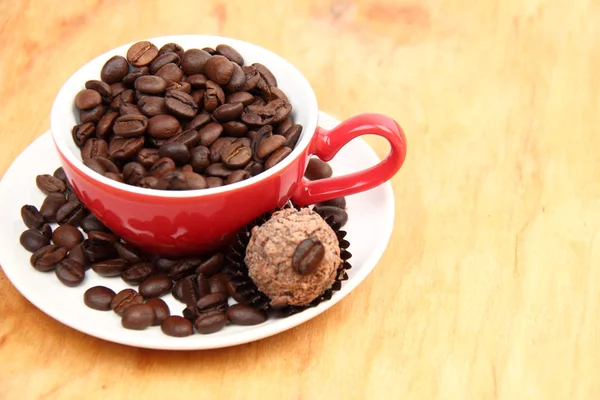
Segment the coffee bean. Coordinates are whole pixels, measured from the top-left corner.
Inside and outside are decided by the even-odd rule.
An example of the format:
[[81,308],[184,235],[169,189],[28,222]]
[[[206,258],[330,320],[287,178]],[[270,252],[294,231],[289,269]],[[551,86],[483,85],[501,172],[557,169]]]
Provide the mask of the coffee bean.
[[117,118],[114,124],[113,129],[114,133],[119,136],[126,138],[140,136],[144,134],[149,125],[148,118],[145,116],[137,114],[132,114],[128,115],[124,115]]
[[158,178],[151,176],[147,176],[143,178],[138,182],[137,186],[143,188],[156,189],[160,189],[159,184],[160,182]]
[[186,130],[175,135],[166,141],[165,143],[175,143],[184,145],[189,149],[196,146],[200,141],[200,137],[197,131],[190,129],[191,130]]
[[106,107],[102,105],[97,106],[87,110],[79,110],[79,119],[81,124],[90,123],[97,123],[106,112]]
[[113,243],[116,243],[119,239],[117,236],[112,233],[100,231],[91,231],[89,232],[88,233],[88,239],[97,239],[102,240]]
[[39,189],[44,193],[48,195],[48,194],[53,193],[62,193],[66,191],[66,187],[65,183],[61,180],[51,175],[47,174],[43,174],[36,177],[36,184]]
[[131,185],[137,185],[139,181],[147,175],[146,171],[142,165],[136,162],[131,162],[126,164],[123,168],[123,178],[125,182]]
[[290,103],[284,100],[280,99],[276,99],[276,100],[269,102],[265,107],[269,108],[274,110],[275,114],[272,120],[272,123],[279,123],[285,120],[291,111],[292,107]]
[[101,139],[107,139],[112,132],[112,130],[114,123],[119,116],[119,112],[109,112],[102,117],[97,124],[96,129],[96,136]]
[[125,311],[122,317],[122,326],[127,329],[136,330],[143,330],[149,327],[153,324],[155,316],[154,313],[154,309],[150,305],[144,304],[135,304],[128,307]]
[[198,133],[200,140],[200,145],[208,147],[216,141],[223,132],[223,128],[221,124],[215,122],[211,122],[199,130]]
[[283,135],[285,136],[285,132],[294,125],[292,120],[288,115],[282,122],[278,124],[276,130],[275,129],[276,134]]
[[186,82],[190,84],[193,89],[204,89],[206,85],[206,83],[208,79],[205,74],[196,74],[189,76],[186,78]]
[[97,106],[102,103],[102,98],[100,94],[94,90],[88,89],[84,89],[77,94],[75,98],[75,103],[76,107],[83,110],[92,108]]
[[76,261],[71,259],[65,259],[56,265],[55,273],[58,279],[65,285],[69,287],[73,287],[77,286],[83,282],[85,275],[85,271],[82,265]]
[[176,337],[184,337],[189,336],[193,334],[193,328],[192,323],[188,320],[180,316],[170,316],[161,323],[161,328],[162,332],[169,336]]
[[185,303],[185,301],[183,295],[183,284],[186,278],[185,278],[175,282],[171,291],[171,293],[175,299],[181,302]]
[[244,64],[244,60],[240,53],[236,50],[230,46],[223,44],[221,44],[216,47],[216,52],[225,57],[231,61],[239,65],[239,66],[243,66]]
[[38,210],[36,206],[30,205],[24,205],[21,209],[21,216],[24,223],[28,228],[33,229],[40,229],[44,224],[44,218],[42,214]]
[[233,93],[232,93],[227,96],[226,102],[229,103],[237,103],[237,102],[241,103],[245,106],[251,105],[254,99],[253,95],[247,92],[241,91]]
[[206,82],[206,88],[203,99],[204,103],[204,109],[208,112],[212,112],[220,105],[225,103],[225,95],[222,89],[216,82],[210,80]]
[[76,201],[71,201],[63,205],[57,212],[56,216],[56,220],[60,225],[69,224],[77,227],[85,215],[85,210],[82,204]]
[[310,180],[318,180],[328,178],[332,176],[333,172],[332,168],[328,163],[317,158],[313,157],[309,161],[304,174],[305,177]]
[[199,316],[194,323],[194,327],[197,332],[201,334],[209,334],[217,332],[224,328],[227,323],[227,315],[223,312],[217,312]]
[[162,78],[160,76],[146,75],[147,76],[142,76],[135,80],[135,89],[143,93],[152,94],[159,94],[164,92],[168,83]]
[[225,184],[231,184],[243,181],[244,180],[248,179],[252,176],[249,171],[243,170],[236,170],[229,175],[225,181]]
[[142,148],[137,155],[137,161],[146,169],[151,168],[154,163],[159,160],[158,149]]
[[111,302],[115,296],[115,292],[107,287],[101,286],[95,286],[88,289],[84,294],[84,302],[86,306],[93,309],[101,311],[107,311],[111,310]]
[[133,103],[135,100],[135,96],[133,91],[129,89],[126,89],[118,95],[115,95],[110,105],[110,108],[117,110],[124,105],[127,104]]
[[163,321],[165,321],[170,315],[170,311],[168,306],[165,301],[159,298],[152,298],[143,303],[153,308],[152,309],[154,314],[154,319],[152,325],[154,326],[161,325]]
[[212,176],[214,177],[207,177],[206,179],[208,188],[214,188],[219,187],[224,185],[224,181],[222,178]]
[[194,119],[187,124],[184,129],[187,130],[191,129],[195,130],[199,130],[200,129],[210,122],[211,122],[211,119],[210,114],[206,113],[202,113],[197,115]]
[[155,162],[152,167],[148,170],[149,174],[156,178],[159,178],[168,173],[174,171],[176,167],[174,161],[169,158],[161,158]]
[[209,279],[209,283],[210,293],[220,293],[224,295],[225,297],[229,297],[229,293],[227,287],[226,282],[221,276],[215,275]]
[[190,152],[190,162],[192,167],[195,172],[199,173],[203,173],[206,168],[210,165],[210,150],[205,146],[198,146],[193,148]]
[[245,135],[248,131],[248,127],[243,123],[238,121],[230,121],[222,124],[224,132],[229,135],[235,137],[241,137]]
[[68,252],[67,259],[73,260],[77,262],[84,267],[87,271],[91,266],[83,250],[82,244],[81,243],[77,245],[74,248]]
[[184,73],[189,76],[191,75],[204,73],[205,69],[205,64],[212,56],[203,50],[197,49],[190,49],[185,52],[181,58],[181,65]]
[[138,106],[139,106],[143,114],[149,117],[154,117],[163,114],[167,112],[165,105],[165,100],[163,97],[153,96],[142,96],[138,102]]
[[323,202],[316,204],[316,207],[330,206],[335,207],[342,209],[346,209],[346,201],[345,197],[341,197]]
[[118,257],[118,253],[113,243],[107,241],[96,239],[85,239],[82,245],[83,249],[86,256],[90,262],[95,263],[111,259]]
[[124,289],[116,294],[113,298],[111,302],[111,309],[120,316],[123,316],[129,307],[138,304],[143,304],[144,300],[142,296],[133,289]]
[[233,142],[222,148],[221,153],[221,160],[227,167],[232,168],[242,168],[251,160],[252,156],[252,152],[250,148],[239,143]]
[[[103,261],[99,261],[92,264],[91,269],[99,275],[105,277],[111,277],[120,276],[127,269],[128,263],[123,259],[115,258],[117,259],[108,259]],[[86,239],[89,240],[95,240],[93,239]]]
[[62,206],[67,203],[65,196],[61,193],[50,193],[45,199],[40,209],[40,212],[46,221],[51,222],[55,222],[57,213]]
[[228,83],[231,78],[233,72],[233,68],[232,64],[225,56],[216,55],[211,57],[206,61],[205,66],[205,75],[211,80],[215,82],[220,85],[224,85]]
[[135,68],[130,72],[123,78],[122,83],[128,87],[134,87],[135,83],[137,79],[144,76],[148,76],[150,72],[149,68],[144,66],[145,67]]
[[289,102],[289,100],[287,96],[282,90],[277,87],[273,86],[269,88],[270,94],[269,100],[281,99],[287,102]]
[[[186,82],[181,82],[167,81],[167,86],[166,91],[177,90],[182,91],[188,94],[191,94],[192,88],[190,84]],[[195,98],[194,101],[198,102]]]
[[164,66],[171,63],[178,65],[180,64],[180,56],[174,52],[165,52],[161,54],[160,51],[158,57],[154,59],[150,65],[150,72],[154,75],[158,71]]
[[223,148],[233,142],[233,139],[228,137],[223,137],[216,140],[210,147],[210,161],[213,163],[217,163],[221,161],[221,152]]
[[241,118],[243,122],[250,125],[263,126],[272,122],[272,121],[275,116],[275,110],[271,108],[264,106],[252,105],[246,107],[242,114]]
[[83,123],[79,125],[75,125],[72,130],[72,136],[77,146],[82,147],[86,141],[95,135],[96,128],[93,123],[89,122],[87,123]]
[[126,103],[128,104],[124,104],[119,107],[119,113],[121,117],[129,115],[137,115],[145,117],[142,112],[140,108],[136,105],[132,103]]
[[260,74],[265,80],[269,86],[277,86],[277,81],[275,77],[269,69],[265,66],[259,63],[253,63],[252,65]]
[[165,275],[156,275],[148,278],[140,285],[139,289],[139,293],[146,298],[159,297],[169,292],[172,288],[173,284],[171,278]]
[[52,239],[52,230],[51,226],[47,223],[45,223],[40,230],[40,231],[44,236],[50,240]]
[[105,140],[94,138],[90,138],[85,144],[81,152],[82,159],[87,159],[97,157],[104,157],[104,158],[108,157],[108,144]]
[[267,157],[285,144],[286,140],[285,136],[277,135],[273,135],[263,140],[257,145],[256,150],[256,154],[259,159],[263,159]]
[[183,259],[185,260],[180,260],[175,263],[171,268],[168,275],[174,280],[178,280],[183,278],[188,275],[192,274],[198,265],[200,264],[201,260],[189,259]]
[[348,219],[348,215],[346,211],[342,209],[337,207],[327,206],[322,206],[318,207],[314,207],[313,210],[325,219],[329,217],[333,217],[333,223],[338,224],[342,227],[346,224]]
[[76,201],[80,202],[79,198],[77,197],[76,193],[73,192],[68,190],[67,193],[67,202]]
[[239,137],[241,138],[236,138],[231,142],[233,143],[241,145],[248,147],[250,147],[252,143],[251,139],[247,137]]
[[[108,172],[116,173],[120,172],[118,168],[110,159],[102,157],[96,157],[84,160],[84,164],[88,166],[98,172],[104,174]],[[110,151],[110,145],[109,147],[109,153]]]
[[215,274],[219,272],[222,268],[224,264],[224,255],[221,253],[216,253],[200,264],[196,269],[196,273],[205,275],[206,277],[210,277]]
[[108,83],[98,80],[90,80],[85,83],[85,88],[88,89],[93,90],[100,94],[103,105],[109,105],[112,100],[113,95],[112,92],[111,87]]
[[189,161],[190,157],[190,153],[186,145],[178,143],[164,143],[159,149],[159,156],[162,158],[166,157],[172,159],[176,165],[181,165],[185,164]]
[[291,149],[295,148],[296,145],[300,137],[302,130],[302,126],[300,125],[294,125],[286,131],[283,135],[286,139],[286,141],[285,146],[291,148]]
[[28,229],[21,234],[20,239],[20,244],[28,251],[33,253],[49,245],[50,244],[50,240],[40,232],[36,230],[32,229]]
[[144,137],[114,137],[109,144],[109,148],[108,152],[110,157],[115,160],[126,160],[130,159],[139,152],[142,148],[144,144]]
[[109,84],[116,83],[120,81],[125,77],[129,70],[129,65],[127,61],[124,57],[116,55],[118,56],[114,56],[107,61],[102,68],[101,73],[101,80]]
[[30,259],[31,265],[36,269],[43,272],[47,272],[53,270],[59,262],[65,258],[67,254],[67,249],[60,247],[56,245],[48,245],[34,252]]
[[296,248],[292,257],[292,267],[295,272],[300,275],[308,275],[313,273],[317,270],[325,255],[325,249],[322,243],[317,239],[310,237],[301,242]]
[[89,215],[82,219],[80,225],[84,231],[84,232],[88,233],[94,231],[102,231],[107,232],[110,230],[106,226],[99,221],[93,214],[89,214]]
[[292,152],[292,151],[293,150],[288,147],[281,147],[269,156],[264,165],[266,170],[267,169],[271,168],[280,162]]
[[209,175],[210,176],[222,178],[227,178],[233,171],[225,166],[225,164],[221,163],[213,163],[205,170],[205,174]]
[[247,164],[243,169],[249,172],[251,176],[255,176],[263,172],[264,171],[264,167],[262,164],[252,161],[251,162]]
[[197,103],[199,108],[203,108],[204,106],[204,97],[206,90],[204,89],[199,89],[192,92],[191,93],[193,100]]
[[185,180],[185,186],[187,190],[194,190],[205,189],[207,186],[207,182],[205,178],[201,175],[193,172],[182,172]]
[[134,265],[143,261],[143,257],[139,251],[127,243],[122,243],[118,242],[114,244],[118,254],[119,258],[126,260],[129,264]]
[[167,53],[171,52],[175,53],[180,59],[182,57],[184,53],[184,49],[179,45],[175,43],[169,43],[161,47],[158,53],[159,56],[164,54]]
[[243,111],[244,107],[242,103],[228,103],[220,106],[213,112],[213,116],[220,122],[225,122],[232,121],[240,117]]
[[255,88],[261,78],[259,73],[254,66],[243,66],[242,68],[245,75],[245,82],[244,86],[239,90],[243,91],[249,91]]
[[189,306],[196,308],[196,304],[199,299],[206,295],[210,294],[210,289],[208,281],[208,278],[201,274],[195,274],[193,275],[189,275],[182,279],[181,295],[183,302]]
[[[118,82],[116,83],[110,84],[111,91],[114,98],[127,91],[131,92],[130,93],[131,95],[131,99],[129,102],[133,101],[133,92],[130,90],[128,90],[127,86],[123,83],[122,82]],[[115,107],[110,107],[113,108]]]
[[217,292],[215,293],[210,293],[200,297],[196,304],[197,309],[201,313],[205,313],[213,311],[224,311],[228,308],[227,301],[227,297],[221,293]]
[[158,55],[158,51],[157,47],[153,44],[147,41],[141,41],[131,46],[127,53],[127,61],[136,67],[140,67],[145,66],[151,63]]
[[198,104],[194,100],[191,95],[188,94],[179,90],[172,90],[167,92],[165,96],[165,106],[168,111],[174,115],[178,117],[185,118],[192,118],[196,116],[198,109]]
[[65,248],[70,251],[72,249],[77,245],[83,241],[83,235],[78,229],[71,225],[61,225],[53,232],[52,239],[53,243],[57,245]]
[[237,325],[249,326],[261,324],[267,320],[267,314],[263,311],[255,310],[250,306],[242,304],[236,304],[228,308],[227,312],[228,320]]

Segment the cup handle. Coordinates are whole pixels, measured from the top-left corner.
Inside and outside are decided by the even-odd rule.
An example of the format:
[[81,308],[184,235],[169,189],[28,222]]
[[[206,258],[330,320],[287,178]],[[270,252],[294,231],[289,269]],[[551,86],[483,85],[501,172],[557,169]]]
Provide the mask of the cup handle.
[[384,115],[371,113],[354,116],[341,123],[335,128],[328,130],[318,127],[314,137],[309,147],[309,155],[315,155],[323,161],[330,161],[344,145],[359,136],[371,134],[383,137],[389,142],[391,149],[386,158],[374,166],[351,174],[314,181],[303,178],[292,196],[292,201],[299,206],[304,206],[358,193],[371,189],[391,179],[403,164],[406,156],[406,140],[403,130],[393,119]]

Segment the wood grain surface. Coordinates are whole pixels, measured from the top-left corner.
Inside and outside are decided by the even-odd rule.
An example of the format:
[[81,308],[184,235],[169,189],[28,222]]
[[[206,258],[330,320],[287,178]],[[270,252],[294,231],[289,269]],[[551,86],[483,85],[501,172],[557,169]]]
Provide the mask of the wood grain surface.
[[[222,350],[175,353],[135,349],[98,340],[75,331],[46,316],[21,297],[0,270],[0,399],[105,399],[198,398],[231,399],[600,399],[600,235],[600,131],[600,2],[593,0],[360,0],[262,1],[4,0],[0,4],[0,174],[24,148],[48,128],[51,103],[62,83],[87,60],[116,46],[145,37],[184,33],[206,33],[237,37],[272,49],[299,67],[314,87],[322,109],[341,119],[362,112],[384,112],[396,118],[406,131],[409,145],[407,163],[393,181],[397,218],[393,237],[378,267],[353,294],[319,317],[291,331],[258,342]],[[383,142],[369,141],[382,157],[387,149]]]

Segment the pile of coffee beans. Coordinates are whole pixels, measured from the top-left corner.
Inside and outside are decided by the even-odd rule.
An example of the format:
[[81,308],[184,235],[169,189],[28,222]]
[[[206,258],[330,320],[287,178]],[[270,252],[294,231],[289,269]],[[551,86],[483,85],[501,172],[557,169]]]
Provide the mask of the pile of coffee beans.
[[[166,335],[177,337],[189,336],[195,332],[205,334],[217,332],[230,323],[238,325],[257,325],[267,320],[268,314],[244,304],[229,305],[230,298],[239,303],[244,301],[237,293],[227,274],[223,272],[225,258],[222,253],[176,260],[157,257],[140,251],[122,240],[97,219],[80,201],[70,185],[62,168],[58,168],[52,175],[46,174],[37,176],[36,185],[46,196],[40,208],[33,205],[24,205],[21,209],[21,217],[27,228],[20,236],[20,244],[32,254],[30,262],[35,269],[42,272],[54,272],[58,280],[68,287],[79,286],[91,272],[106,278],[120,278],[131,287],[117,293],[108,287],[94,286],[85,292],[83,300],[88,307],[101,311],[114,311],[121,319],[123,328],[141,330],[158,325]],[[336,221],[344,225],[348,218],[345,199],[341,198],[315,205],[314,209],[323,216],[333,216]],[[310,160],[306,177],[314,180],[330,177],[333,172],[328,164],[315,158]],[[169,294],[184,304],[182,316],[172,315],[168,306],[160,297]]]
[[284,92],[277,87],[277,79],[267,67],[259,63],[244,66],[244,59],[234,48],[223,44],[215,48],[193,49],[185,50],[175,42],[167,44],[159,49],[149,41],[134,43],[125,56],[114,56],[107,61],[100,72],[100,80],[89,80],[75,98],[74,102],[79,111],[79,122],[72,130],[73,139],[81,149],[81,156],[85,165],[108,178],[135,186],[164,190],[189,190],[209,188],[235,183],[259,174],[279,163],[293,151],[302,131],[302,126],[294,123],[290,116],[292,106]]

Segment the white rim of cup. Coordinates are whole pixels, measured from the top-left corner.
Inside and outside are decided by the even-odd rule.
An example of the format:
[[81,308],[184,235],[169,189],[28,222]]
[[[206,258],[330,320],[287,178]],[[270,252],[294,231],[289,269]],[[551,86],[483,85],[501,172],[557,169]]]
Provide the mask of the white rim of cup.
[[[161,198],[189,198],[212,195],[234,191],[251,185],[261,180],[266,179],[278,173],[296,160],[309,145],[316,131],[318,120],[318,105],[315,93],[305,76],[291,63],[277,54],[263,47],[237,39],[221,36],[189,34],[191,35],[173,35],[142,39],[114,48],[100,55],[89,61],[72,74],[61,87],[53,103],[50,119],[51,133],[55,144],[60,154],[64,157],[78,170],[92,179],[119,190],[135,194]],[[69,148],[67,141],[72,141],[71,131],[72,127],[63,126],[61,115],[72,112],[74,98],[67,96],[67,88],[73,85],[78,85],[82,90],[87,79],[85,72],[93,64],[98,64],[98,76],[102,66],[111,57],[115,55],[125,56],[128,49],[134,44],[141,41],[160,42],[165,44],[171,42],[177,43],[190,40],[197,40],[199,44],[198,48],[209,46],[213,43],[220,43],[229,45],[238,50],[243,47],[252,51],[266,52],[289,71],[297,82],[299,89],[305,91],[308,97],[308,103],[303,105],[291,104],[294,108],[303,107],[308,110],[308,123],[303,124],[301,137],[290,155],[273,167],[255,176],[240,182],[215,188],[180,191],[171,191],[143,188],[118,182],[103,176],[84,165],[79,154],[74,154]],[[202,45],[202,40],[211,44]]]

